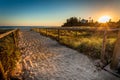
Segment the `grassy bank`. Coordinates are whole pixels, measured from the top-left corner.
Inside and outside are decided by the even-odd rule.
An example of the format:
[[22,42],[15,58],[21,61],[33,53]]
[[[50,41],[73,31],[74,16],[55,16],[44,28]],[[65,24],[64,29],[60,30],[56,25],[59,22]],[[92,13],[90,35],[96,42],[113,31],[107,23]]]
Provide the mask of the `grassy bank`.
[[[14,40],[13,35],[13,34],[9,34],[9,35],[4,37],[0,39],[0,76],[1,80],[10,80],[12,72],[16,66],[16,64],[20,57],[20,54],[18,49],[16,45],[15,46],[15,42],[14,42],[16,39],[16,43],[18,40],[17,33],[14,34],[15,37],[15,40]],[[0,30],[1,34],[5,32],[10,31],[8,30]]]
[[2,34],[11,30],[12,29],[0,29],[0,34]]
[[[93,31],[83,31],[85,30],[81,31],[83,30],[79,31],[65,30],[60,30],[60,33],[59,34],[62,36],[59,36],[59,41],[60,43],[65,45],[76,50],[89,56],[95,59],[100,59],[101,52],[103,40],[103,36],[104,34],[103,32],[95,31],[91,32]],[[107,35],[106,52],[107,54],[106,59],[108,63],[111,59],[114,47],[114,44],[117,38],[117,32],[108,32]],[[55,29],[47,29],[47,33],[46,35],[46,30],[44,29],[39,30],[37,29],[33,29],[37,32],[40,32],[42,34],[50,37],[54,39],[58,40],[58,34],[57,30]]]

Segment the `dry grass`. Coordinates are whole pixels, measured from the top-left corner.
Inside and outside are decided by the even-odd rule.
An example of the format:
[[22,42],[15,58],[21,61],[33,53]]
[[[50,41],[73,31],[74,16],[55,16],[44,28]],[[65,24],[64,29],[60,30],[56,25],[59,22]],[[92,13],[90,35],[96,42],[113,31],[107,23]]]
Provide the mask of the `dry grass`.
[[12,36],[11,34],[1,39],[0,40],[0,71],[1,69],[0,73],[1,71],[0,76],[2,76],[3,79],[1,80],[7,80],[11,77],[10,74],[11,74],[13,69],[15,68],[16,64],[16,63],[19,59],[20,55],[18,48],[15,46],[13,38],[13,34]]

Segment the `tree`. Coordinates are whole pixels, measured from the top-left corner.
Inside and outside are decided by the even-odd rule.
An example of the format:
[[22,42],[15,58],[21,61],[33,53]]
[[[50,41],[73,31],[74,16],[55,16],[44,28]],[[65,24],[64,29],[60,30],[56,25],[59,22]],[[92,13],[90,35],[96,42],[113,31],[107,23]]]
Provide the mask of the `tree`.
[[[81,17],[77,18],[78,17],[72,17],[68,19],[67,19],[65,23],[64,23],[62,27],[67,27],[80,26],[90,26],[94,24],[93,22],[93,18],[92,20],[90,16],[89,20],[85,19],[81,19]],[[90,20],[91,20],[91,21],[90,22]]]

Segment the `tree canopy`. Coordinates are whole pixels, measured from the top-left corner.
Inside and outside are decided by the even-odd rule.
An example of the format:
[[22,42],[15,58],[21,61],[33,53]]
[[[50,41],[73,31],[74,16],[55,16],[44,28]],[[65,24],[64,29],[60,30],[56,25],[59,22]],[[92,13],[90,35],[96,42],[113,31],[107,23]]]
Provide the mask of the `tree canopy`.
[[66,27],[79,26],[88,26],[93,24],[93,19],[89,18],[89,20],[85,19],[83,19],[79,18],[79,19],[76,17],[72,17],[66,20],[66,22],[61,26],[63,27],[68,26]]
[[[68,19],[66,19],[66,22],[61,26],[64,27],[74,27],[78,26],[76,27],[85,26],[89,26],[100,27],[98,26],[102,27],[104,27],[100,25],[102,24],[100,23],[96,21],[96,23],[90,16],[89,19],[83,19],[85,18],[82,19],[81,17],[77,18],[78,17],[71,17]],[[120,27],[120,20],[116,21],[118,22],[113,22],[110,18],[109,22],[107,22],[109,26],[110,27],[114,27],[112,28],[116,27]]]

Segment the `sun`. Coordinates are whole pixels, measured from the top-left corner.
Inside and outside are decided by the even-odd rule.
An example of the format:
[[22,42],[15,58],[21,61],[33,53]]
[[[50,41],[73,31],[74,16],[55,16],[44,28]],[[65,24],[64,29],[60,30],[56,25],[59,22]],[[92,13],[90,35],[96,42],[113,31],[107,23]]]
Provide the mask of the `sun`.
[[98,21],[98,22],[103,23],[110,22],[108,21],[112,18],[109,16],[103,16],[99,18]]

